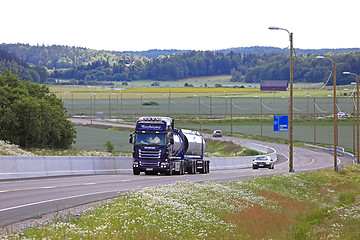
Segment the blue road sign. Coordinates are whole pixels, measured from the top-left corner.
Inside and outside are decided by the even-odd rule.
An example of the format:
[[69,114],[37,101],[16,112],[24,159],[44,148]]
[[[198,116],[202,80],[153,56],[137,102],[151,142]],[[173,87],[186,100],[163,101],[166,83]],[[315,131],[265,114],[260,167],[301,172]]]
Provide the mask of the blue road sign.
[[287,115],[275,116],[274,114],[274,124],[273,131],[288,131],[288,117]]

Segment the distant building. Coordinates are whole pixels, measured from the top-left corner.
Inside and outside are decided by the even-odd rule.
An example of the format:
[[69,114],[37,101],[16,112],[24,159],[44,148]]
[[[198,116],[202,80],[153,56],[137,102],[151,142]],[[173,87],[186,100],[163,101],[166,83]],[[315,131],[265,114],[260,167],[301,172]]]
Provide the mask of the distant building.
[[260,90],[263,91],[287,91],[288,87],[288,81],[286,80],[261,80],[260,86]]

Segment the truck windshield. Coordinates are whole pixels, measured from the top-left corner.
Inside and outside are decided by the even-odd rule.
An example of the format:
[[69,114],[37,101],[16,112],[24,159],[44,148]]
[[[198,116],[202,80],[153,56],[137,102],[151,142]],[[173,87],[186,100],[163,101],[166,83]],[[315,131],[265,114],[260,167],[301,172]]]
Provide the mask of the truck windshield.
[[134,144],[141,145],[166,145],[166,135],[164,134],[136,134],[136,143]]

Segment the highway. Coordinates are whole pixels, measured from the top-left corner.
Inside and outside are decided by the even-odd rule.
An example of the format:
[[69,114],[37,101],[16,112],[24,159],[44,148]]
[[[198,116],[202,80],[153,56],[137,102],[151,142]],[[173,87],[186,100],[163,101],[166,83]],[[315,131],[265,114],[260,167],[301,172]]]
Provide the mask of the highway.
[[[193,175],[189,174],[168,176],[160,175],[155,176],[142,174],[137,176],[131,174],[111,175],[96,175],[60,177],[0,181],[0,225],[4,226],[27,219],[33,218],[37,216],[81,205],[87,203],[116,197],[123,193],[136,189],[174,183],[178,181],[193,181],[197,182],[206,181],[226,181],[238,179],[246,179],[260,176],[273,174],[288,173],[289,166],[287,157],[288,153],[288,146],[283,144],[271,143],[225,136],[218,140],[230,140],[240,144],[245,141],[250,141],[275,148],[278,153],[278,161],[275,165],[275,169],[260,169],[254,170],[250,168],[244,169],[212,171],[208,174],[197,174]],[[333,156],[321,151],[295,147],[294,150],[294,166],[295,172],[310,171],[325,168],[332,168],[333,164]],[[340,158],[339,165],[352,163],[352,160],[348,158]],[[211,135],[204,134],[206,138]]]

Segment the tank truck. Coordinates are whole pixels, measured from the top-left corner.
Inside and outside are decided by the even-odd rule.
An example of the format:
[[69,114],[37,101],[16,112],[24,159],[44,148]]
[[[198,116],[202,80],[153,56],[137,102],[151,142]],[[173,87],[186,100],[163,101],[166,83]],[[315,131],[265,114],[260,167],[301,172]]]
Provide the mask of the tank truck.
[[162,173],[169,175],[176,174],[181,175],[185,173],[194,174],[198,172],[205,174],[209,172],[209,165],[210,161],[203,158],[205,147],[205,141],[202,135],[198,131],[192,130],[174,129],[174,120],[170,117],[141,117],[136,121],[135,132],[129,135],[129,141],[133,146],[133,174],[138,175],[143,172],[148,175]]

